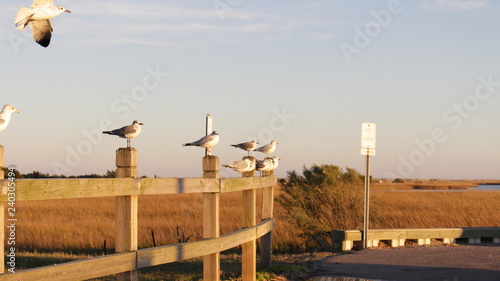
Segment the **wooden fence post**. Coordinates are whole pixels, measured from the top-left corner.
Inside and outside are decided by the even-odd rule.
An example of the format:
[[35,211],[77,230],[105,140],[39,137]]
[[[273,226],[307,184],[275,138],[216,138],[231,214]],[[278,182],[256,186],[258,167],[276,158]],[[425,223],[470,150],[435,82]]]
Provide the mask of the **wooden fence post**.
[[[260,266],[263,268],[267,268],[271,267],[272,245],[272,231],[261,237],[260,250]],[[267,187],[263,188],[263,192],[262,194],[263,198],[262,203],[262,220],[269,219],[273,219],[274,190],[274,186],[270,186],[272,187]]]
[[[137,251],[138,247],[137,241],[138,239],[138,195],[133,195],[129,196],[116,196],[116,221],[115,252]],[[116,164],[117,168],[116,173],[116,178],[137,178],[137,168],[138,153],[134,148],[129,147],[127,148],[119,148],[116,152]],[[137,280],[137,270],[121,273],[116,275],[116,281],[130,281]]]
[[[242,244],[242,281],[256,281],[256,240],[252,240],[252,241]],[[243,190],[243,227],[251,227],[256,225],[256,189],[252,189],[248,190]],[[255,174],[255,170],[250,172],[246,172],[242,173],[242,177],[253,177]],[[248,158],[252,159],[252,156],[247,156],[243,158]]]
[[[4,209],[5,205],[4,203],[0,203],[0,255],[0,273],[4,273],[5,271],[4,249],[5,233],[5,222]],[[4,148],[1,144],[0,147],[0,179],[4,179],[4,174],[3,170],[4,164]]]
[[[270,232],[261,237],[260,241],[260,266],[263,268],[267,268],[271,267],[272,247],[272,232]],[[273,219],[274,187],[267,187],[263,188],[262,199],[262,220],[269,219]],[[270,176],[274,175],[274,170],[262,172],[262,176]],[[267,157],[264,159],[272,159],[271,157]]]
[[[220,236],[219,215],[219,193],[211,193],[203,193],[203,238],[216,238]],[[203,280],[208,281],[220,281],[220,253],[218,252],[203,257]],[[219,178],[219,157],[212,155],[207,155],[202,159],[203,173],[203,178]]]
[[0,179],[4,179],[3,166],[4,168],[4,148],[1,144],[0,147],[0,169],[2,169],[2,172],[0,174]]

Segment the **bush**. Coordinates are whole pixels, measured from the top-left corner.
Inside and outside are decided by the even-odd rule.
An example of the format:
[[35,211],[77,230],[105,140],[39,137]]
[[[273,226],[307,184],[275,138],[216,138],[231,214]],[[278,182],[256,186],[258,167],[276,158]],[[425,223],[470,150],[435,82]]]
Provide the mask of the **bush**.
[[357,229],[362,228],[363,220],[364,177],[355,170],[350,168],[343,170],[337,166],[331,165],[314,165],[309,169],[305,168],[300,176],[296,171],[288,172],[288,179],[282,181],[282,193],[278,198],[281,205],[285,208],[286,216],[300,227],[306,237],[311,241],[315,241],[320,248],[327,250],[333,250],[330,232],[334,229]]

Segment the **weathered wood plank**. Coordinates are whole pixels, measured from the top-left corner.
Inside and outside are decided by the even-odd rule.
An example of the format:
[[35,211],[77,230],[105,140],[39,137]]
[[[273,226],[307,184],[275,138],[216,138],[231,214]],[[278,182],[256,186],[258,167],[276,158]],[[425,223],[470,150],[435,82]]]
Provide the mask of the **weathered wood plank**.
[[238,178],[222,179],[220,180],[221,192],[231,192],[251,189],[255,189],[267,187],[277,185],[277,176],[269,176],[267,177],[246,177]]
[[[220,237],[220,219],[219,215],[220,201],[220,193],[203,193],[203,239],[214,238]],[[216,252],[214,253],[203,257],[203,279],[207,281],[220,281],[220,252]],[[220,161],[218,157],[213,155],[209,155],[208,149],[206,155],[202,160],[203,178],[212,178],[219,179],[219,171]]]
[[[260,188],[272,186],[277,184],[277,179],[274,175],[269,177],[257,177],[247,178],[225,179],[220,180],[212,178],[118,178],[82,179],[20,179],[16,180],[16,200],[43,200],[98,197],[136,195],[172,194],[183,193],[224,192],[228,192]],[[2,191],[0,195],[0,202],[7,202],[7,180],[0,180],[0,187]]]
[[[138,195],[129,195],[127,196],[119,196],[115,197],[116,204],[115,225],[115,250],[117,253],[122,252],[130,252],[138,250]],[[136,149],[130,147],[125,148],[119,148],[116,152],[116,178],[138,178],[137,167],[138,154]],[[125,272],[115,275],[115,281],[138,281],[137,269]]]
[[[369,240],[380,240],[403,239],[432,239],[455,238],[473,238],[478,237],[489,238],[500,237],[500,227],[486,227],[482,228],[433,228],[411,229],[373,229],[369,230],[368,237]],[[342,240],[361,241],[362,237],[360,230],[334,230],[332,233],[333,239],[338,241]]]
[[[219,193],[203,193],[203,239],[212,238],[216,238],[220,236],[220,223],[219,219],[220,195]],[[204,257],[203,267],[204,273],[204,280],[212,280],[216,281],[220,280],[220,254],[221,253],[218,252],[205,256]]]
[[[192,178],[146,178],[142,179],[134,178],[107,178],[105,179],[42,179],[16,180],[16,200],[42,200],[99,197],[114,196],[137,195],[169,194],[186,193],[220,192],[219,183],[217,179]],[[0,180],[0,187],[2,191],[0,195],[0,202],[7,202],[7,180]]]
[[[256,241],[254,240],[249,241],[249,242],[242,244],[242,281],[255,281],[256,277]],[[243,190],[243,227],[251,227],[255,226],[256,222],[256,189],[250,190]]]
[[0,275],[0,281],[64,281],[85,280],[119,273],[136,269],[136,252],[127,252],[89,259],[81,261],[75,261],[57,265],[43,267],[21,271],[17,271],[16,273],[7,273]]
[[[267,268],[271,267],[272,247],[272,231],[261,237],[260,243],[260,267]],[[263,197],[262,202],[262,219],[269,219],[273,218],[274,196],[274,186],[263,188],[262,197]]]
[[212,178],[142,178],[139,182],[140,195],[170,194],[187,193],[219,192],[220,192],[219,182],[218,179]]
[[355,241],[361,241],[362,239],[362,232],[359,230],[333,230],[332,232],[332,236],[334,241],[346,240]]
[[271,231],[275,228],[275,222],[273,218],[262,222],[253,227],[248,228],[215,238],[198,241],[152,248],[137,250],[138,258],[138,268],[142,268],[198,257],[207,255],[227,250],[242,244],[256,239]]

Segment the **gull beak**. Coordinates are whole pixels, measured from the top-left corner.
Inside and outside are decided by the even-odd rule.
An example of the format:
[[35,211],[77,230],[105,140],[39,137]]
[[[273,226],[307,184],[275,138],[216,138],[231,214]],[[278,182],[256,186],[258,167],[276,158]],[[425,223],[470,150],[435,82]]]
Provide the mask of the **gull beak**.
[[71,13],[71,11],[65,9],[64,12]]
[[139,125],[143,125],[143,123],[139,123]]

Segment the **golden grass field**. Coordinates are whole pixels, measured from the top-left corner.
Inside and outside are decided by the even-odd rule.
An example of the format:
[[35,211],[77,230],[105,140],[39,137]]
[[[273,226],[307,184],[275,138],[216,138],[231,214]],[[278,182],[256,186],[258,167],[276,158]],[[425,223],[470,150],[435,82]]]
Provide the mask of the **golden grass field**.
[[[113,252],[114,246],[114,198],[98,198],[94,199],[72,199],[41,201],[17,201],[17,221],[16,241],[19,251],[63,251],[75,253],[101,253],[105,240],[108,253]],[[371,194],[371,207],[375,210],[377,215],[372,217],[371,228],[410,228],[445,227],[500,227],[500,191],[396,191],[374,190]],[[200,240],[202,236],[202,197],[198,194],[177,194],[179,195],[145,196],[139,197],[139,248],[153,247],[151,231],[155,234],[156,245],[165,245],[177,243],[179,238],[189,237],[189,241]],[[284,209],[276,202],[275,207],[275,216],[277,220],[277,228],[274,232],[273,245],[275,251],[303,250],[306,245],[299,229],[290,222],[283,219]],[[221,234],[229,233],[242,228],[241,192],[221,194]],[[279,187],[275,194],[279,195]],[[358,228],[362,228],[361,220]],[[258,192],[258,199],[262,195]],[[260,220],[260,211],[257,218]]]

